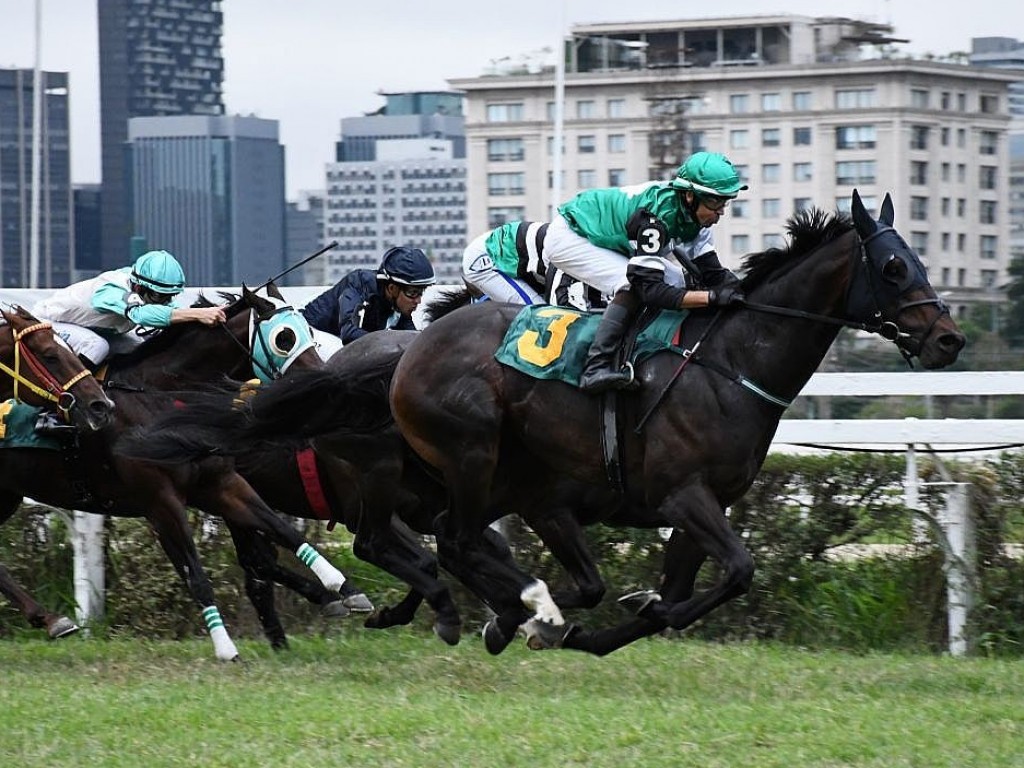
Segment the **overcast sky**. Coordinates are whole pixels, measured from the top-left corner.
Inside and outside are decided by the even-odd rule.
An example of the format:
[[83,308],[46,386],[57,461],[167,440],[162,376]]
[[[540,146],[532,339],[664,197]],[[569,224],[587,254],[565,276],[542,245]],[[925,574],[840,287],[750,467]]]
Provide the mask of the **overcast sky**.
[[[558,43],[560,8],[564,8],[564,25],[589,22],[692,18],[784,13],[814,16],[849,16],[895,25],[896,36],[911,39],[900,51],[941,54],[969,50],[971,37],[999,35],[1024,40],[1024,4],[1018,0],[726,0],[716,3],[645,0],[633,3],[616,0],[518,0],[507,4],[488,0],[426,0],[351,2],[344,0],[223,0],[226,111],[230,114],[251,114],[280,121],[281,142],[286,146],[288,195],[324,186],[324,163],[331,161],[342,118],[373,111],[383,103],[377,91],[447,90],[447,79],[478,76],[493,59],[516,58]],[[99,101],[96,0],[41,0],[43,37],[40,58],[43,69],[71,73],[72,175],[76,183],[100,181]],[[32,67],[34,63],[34,0],[0,0],[0,67]]]

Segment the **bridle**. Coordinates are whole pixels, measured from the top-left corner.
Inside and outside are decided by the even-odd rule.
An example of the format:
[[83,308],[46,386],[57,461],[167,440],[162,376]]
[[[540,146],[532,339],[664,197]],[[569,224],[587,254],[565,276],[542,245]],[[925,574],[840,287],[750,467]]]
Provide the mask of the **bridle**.
[[[13,379],[13,392],[15,399],[20,399],[19,387],[24,387],[45,400],[55,403],[58,411],[68,420],[70,412],[75,406],[76,399],[70,390],[81,380],[92,375],[88,369],[84,369],[63,384],[41,363],[36,355],[24,341],[25,337],[37,331],[52,329],[51,324],[44,322],[39,322],[19,330],[10,325],[14,344],[14,368],[0,362],[0,369]],[[41,387],[24,376],[21,371],[22,358],[46,388]]]
[[[304,317],[289,304],[276,308],[270,315],[263,315],[254,307],[250,307],[249,334],[248,347],[239,341],[224,324],[224,330],[236,345],[243,350],[259,380],[263,383],[269,383],[282,377],[297,357],[315,345]],[[278,341],[283,332],[289,332],[292,344],[286,347]],[[271,326],[269,333],[265,331],[267,326]]]

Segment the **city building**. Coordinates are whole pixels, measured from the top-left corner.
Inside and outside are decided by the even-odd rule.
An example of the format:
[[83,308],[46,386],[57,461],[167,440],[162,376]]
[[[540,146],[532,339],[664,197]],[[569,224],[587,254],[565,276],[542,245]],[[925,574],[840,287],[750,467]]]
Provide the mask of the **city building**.
[[[321,190],[316,191],[300,191],[298,200],[288,202],[285,215],[286,227],[286,262],[289,267],[299,263],[324,247],[325,205],[325,193]],[[329,257],[325,254],[308,262],[301,268],[297,270],[291,285],[325,285],[325,265]]]
[[68,284],[71,273],[74,243],[70,162],[68,76],[63,72],[40,72],[42,86],[38,164],[40,181],[37,216],[39,235],[35,281],[31,273],[32,250],[34,70],[28,69],[0,69],[0,288],[59,287]]
[[254,286],[282,272],[285,266],[285,202],[284,149],[279,141],[277,121],[245,116],[136,117],[130,120],[128,132],[129,175],[134,203],[136,249],[165,248],[179,257],[191,285]]
[[131,241],[134,234],[126,149],[129,119],[139,117],[197,115],[219,115],[224,113],[222,97],[223,63],[221,52],[222,16],[220,0],[104,0],[97,2],[99,39],[101,116],[101,157],[103,196],[102,215],[102,268],[122,267],[131,256]]
[[466,166],[461,94],[443,92],[385,93],[386,105],[375,114],[343,119],[337,152],[338,162],[327,165],[325,242],[337,240],[340,245],[326,255],[324,282],[332,284],[354,268],[376,268],[384,251],[395,244],[421,248],[432,261],[439,282],[459,282],[462,253],[466,244]]
[[[959,315],[974,301],[993,301],[993,287],[1004,284],[1009,261],[1008,166],[1008,87],[1015,75],[997,70],[897,56],[890,26],[853,20],[785,15],[573,26],[566,44],[561,200],[587,187],[617,186],[670,177],[687,153],[700,149],[725,152],[751,185],[716,228],[716,243],[725,263],[736,267],[744,254],[783,243],[786,219],[795,211],[813,205],[827,210],[848,208],[852,189],[858,189],[869,208],[877,208],[886,192],[893,193],[898,225],[928,265],[931,279]],[[549,66],[536,72],[519,69],[448,82],[466,95],[468,230],[476,233],[505,220],[550,218],[552,201],[556,72]]]
[[100,184],[75,184],[73,188],[74,232],[74,269],[71,282],[76,282],[99,273],[101,269],[101,222],[102,188]]

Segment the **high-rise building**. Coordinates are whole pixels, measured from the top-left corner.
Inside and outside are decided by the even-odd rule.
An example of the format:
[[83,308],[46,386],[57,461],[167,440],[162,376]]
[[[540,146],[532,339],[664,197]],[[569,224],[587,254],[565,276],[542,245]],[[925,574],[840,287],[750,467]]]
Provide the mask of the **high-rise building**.
[[70,179],[69,102],[67,72],[40,72],[42,87],[38,162],[40,173],[38,220],[39,238],[37,280],[31,280],[31,263],[34,71],[27,69],[0,69],[0,287],[31,287],[34,281],[38,287],[62,287],[70,282],[74,241],[72,226],[72,189]]
[[76,184],[73,188],[74,212],[74,267],[73,282],[97,274],[101,269],[101,215],[102,197],[101,184]]
[[180,259],[190,285],[238,286],[244,281],[252,287],[283,271],[285,256],[284,148],[279,142],[277,121],[238,116],[138,117],[129,121],[128,144],[136,237],[141,241],[139,247],[168,249]]
[[343,119],[338,152],[339,161],[327,166],[325,241],[338,240],[339,246],[326,255],[324,282],[332,284],[354,268],[377,268],[384,250],[397,244],[421,248],[431,260],[439,282],[459,282],[462,253],[466,244],[466,166],[461,94],[443,92],[386,93],[386,106],[373,115]]
[[[325,246],[324,235],[325,213],[325,196],[323,190],[317,191],[300,191],[298,200],[287,202],[286,219],[286,259],[288,267],[299,263]],[[329,257],[325,254],[306,263],[302,268],[297,270],[289,284],[294,285],[323,285],[325,281],[325,265]]]
[[1009,258],[1008,173],[1008,86],[1015,74],[954,63],[891,56],[891,27],[853,20],[786,15],[574,26],[567,41],[561,199],[552,202],[556,72],[552,66],[538,72],[514,71],[449,81],[466,95],[468,229],[474,233],[514,217],[546,220],[553,205],[588,187],[616,186],[669,177],[687,153],[701,148],[728,154],[752,188],[733,204],[715,232],[716,244],[726,263],[736,266],[745,253],[782,243],[786,218],[810,204],[826,210],[847,207],[854,187],[876,209],[887,191],[893,194],[899,226],[928,265],[930,278],[959,314],[973,301],[986,301],[1005,280]]
[[222,15],[219,0],[98,0],[101,114],[101,138],[103,201],[102,214],[102,267],[111,268],[121,267],[130,259],[133,230],[131,216],[132,207],[127,177],[127,157],[128,119],[136,117],[223,114],[222,90],[223,64],[221,53]]

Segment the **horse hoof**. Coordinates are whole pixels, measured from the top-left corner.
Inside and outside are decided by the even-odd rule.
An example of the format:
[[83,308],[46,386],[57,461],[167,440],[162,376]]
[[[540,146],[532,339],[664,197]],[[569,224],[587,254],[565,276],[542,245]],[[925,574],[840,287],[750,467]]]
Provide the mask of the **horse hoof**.
[[59,639],[73,634],[80,631],[80,627],[74,622],[65,616],[61,616],[52,623],[48,628],[48,635],[49,639]]
[[437,636],[450,646],[455,646],[460,642],[461,628],[459,624],[444,624],[439,622],[434,624],[433,630]]
[[652,605],[658,602],[662,599],[659,593],[653,590],[641,590],[621,596],[618,600],[619,604],[636,615],[639,616]]
[[365,594],[361,592],[357,592],[343,598],[342,602],[351,612],[366,613],[371,613],[375,610],[372,603]]
[[[270,642],[271,647],[273,651],[278,652],[286,651],[290,650],[289,642],[286,637],[279,637],[281,638],[276,638]],[[240,657],[237,657],[231,661],[237,660]]]
[[343,618],[349,615],[351,612],[350,608],[345,604],[344,600],[338,599],[329,602],[323,605],[320,610],[321,616],[325,618]]
[[573,626],[568,624],[556,625],[546,622],[531,619],[524,627],[527,639],[527,647],[531,650],[544,650],[560,648],[565,637],[569,636]]
[[493,655],[498,655],[507,648],[513,638],[505,636],[497,625],[497,621],[493,619],[485,624],[482,631],[482,635],[485,645],[486,650]]

